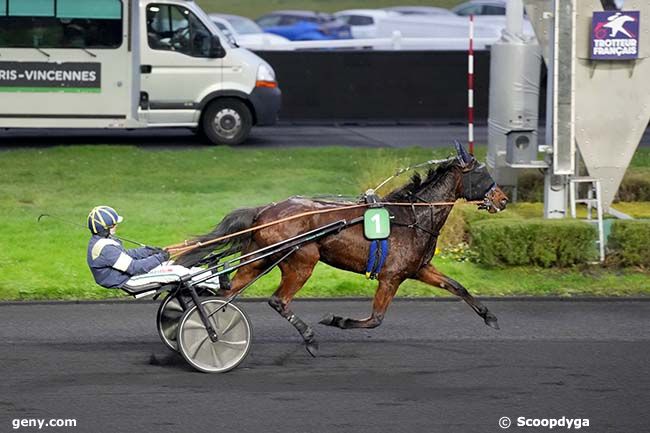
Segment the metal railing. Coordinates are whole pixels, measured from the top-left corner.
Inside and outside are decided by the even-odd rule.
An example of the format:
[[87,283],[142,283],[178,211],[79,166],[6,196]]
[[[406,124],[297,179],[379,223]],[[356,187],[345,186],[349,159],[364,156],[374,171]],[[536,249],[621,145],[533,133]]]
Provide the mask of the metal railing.
[[[247,44],[247,48],[256,51],[276,50],[281,51],[343,49],[376,50],[423,50],[446,51],[465,51],[468,47],[468,38],[463,37],[449,38],[438,37],[434,38],[403,37],[400,31],[394,31],[392,37],[386,38],[352,39],[304,41],[292,41],[280,44],[272,44],[266,39],[259,45]],[[495,38],[484,38],[474,38],[474,50],[486,50],[495,42]]]

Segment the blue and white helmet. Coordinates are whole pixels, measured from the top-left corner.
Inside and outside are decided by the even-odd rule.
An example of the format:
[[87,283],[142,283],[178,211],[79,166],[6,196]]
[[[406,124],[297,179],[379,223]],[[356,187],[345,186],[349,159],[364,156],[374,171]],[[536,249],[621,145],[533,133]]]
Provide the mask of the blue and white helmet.
[[96,235],[107,236],[111,227],[123,221],[123,218],[112,208],[108,206],[97,206],[90,211],[87,221],[88,227],[91,232]]

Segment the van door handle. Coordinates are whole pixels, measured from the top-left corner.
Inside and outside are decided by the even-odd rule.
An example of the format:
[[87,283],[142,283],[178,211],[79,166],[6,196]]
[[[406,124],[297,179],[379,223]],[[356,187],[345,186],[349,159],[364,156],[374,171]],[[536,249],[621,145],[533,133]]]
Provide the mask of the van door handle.
[[140,69],[142,74],[148,74],[152,72],[152,66],[150,65],[141,65]]

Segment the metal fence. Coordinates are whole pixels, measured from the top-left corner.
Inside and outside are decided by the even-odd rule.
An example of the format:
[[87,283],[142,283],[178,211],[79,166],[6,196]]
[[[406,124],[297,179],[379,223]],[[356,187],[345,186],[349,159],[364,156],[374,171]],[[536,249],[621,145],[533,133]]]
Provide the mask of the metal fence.
[[[415,120],[464,121],[467,115],[467,51],[350,51],[262,51],[256,52],[272,65],[276,72],[283,94],[283,104],[280,116],[282,120],[288,121],[312,119],[378,120],[404,121]],[[475,52],[475,118],[480,121],[486,121],[488,113],[488,104],[490,60],[488,51]]]

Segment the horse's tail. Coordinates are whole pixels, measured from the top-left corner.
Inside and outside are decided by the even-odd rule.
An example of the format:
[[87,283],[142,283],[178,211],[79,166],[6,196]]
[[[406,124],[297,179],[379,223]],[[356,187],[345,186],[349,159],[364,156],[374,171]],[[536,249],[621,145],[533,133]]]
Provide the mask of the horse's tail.
[[[174,261],[176,264],[188,267],[194,266],[210,253],[217,251],[220,257],[225,257],[242,251],[248,246],[252,237],[252,232],[247,233],[207,245],[197,247],[180,254]],[[262,208],[241,208],[235,210],[224,217],[220,223],[209,233],[199,236],[193,239],[194,242],[205,242],[250,228],[254,223]]]

